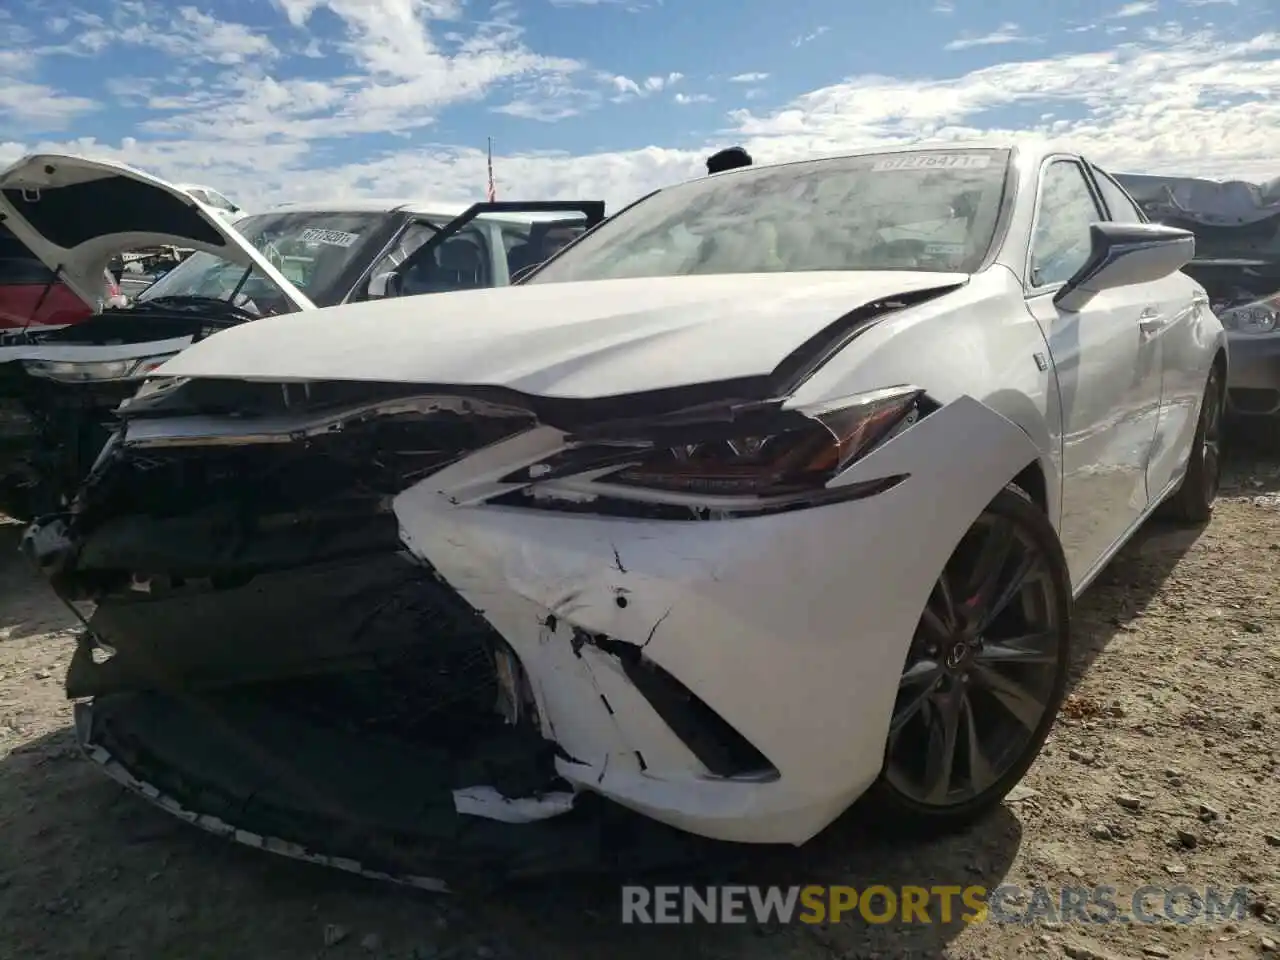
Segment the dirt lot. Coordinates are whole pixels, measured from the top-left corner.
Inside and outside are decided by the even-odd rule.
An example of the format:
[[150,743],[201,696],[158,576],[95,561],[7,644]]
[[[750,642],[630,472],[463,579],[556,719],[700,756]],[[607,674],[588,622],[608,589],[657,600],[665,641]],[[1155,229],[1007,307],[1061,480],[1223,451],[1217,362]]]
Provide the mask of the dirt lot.
[[1275,957],[1280,960],[1280,546],[1280,461],[1252,447],[1236,451],[1215,518],[1207,529],[1188,533],[1152,525],[1091,588],[1077,612],[1077,677],[1064,716],[1026,782],[997,814],[965,836],[906,848],[886,846],[843,821],[804,850],[762,853],[732,879],[750,883],[923,884],[1114,885],[1120,902],[1141,884],[1248,887],[1244,920],[1217,924],[1083,925],[1079,923],[867,925],[861,918],[824,926],[621,927],[613,883],[552,883],[481,901],[436,897],[389,888],[221,843],[155,811],[106,779],[75,753],[61,682],[74,632],[69,617],[13,557],[19,527],[0,528],[0,956],[79,958],[399,958],[488,957],[737,958],[1074,957]]

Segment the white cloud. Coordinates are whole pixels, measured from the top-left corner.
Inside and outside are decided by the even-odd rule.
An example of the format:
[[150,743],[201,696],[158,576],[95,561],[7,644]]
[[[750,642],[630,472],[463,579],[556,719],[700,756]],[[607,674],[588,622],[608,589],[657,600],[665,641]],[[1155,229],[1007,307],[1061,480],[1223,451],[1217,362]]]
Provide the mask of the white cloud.
[[1003,23],[995,30],[987,34],[981,35],[964,35],[946,44],[944,50],[955,51],[977,47],[1015,43],[1037,42],[1035,38],[1029,37],[1022,34],[1017,24],[1013,23]]
[[[455,104],[481,104],[512,118],[554,119],[569,110],[585,110],[618,94],[697,98],[698,94],[667,73],[628,79],[530,49],[510,11],[501,5],[480,25],[456,19],[456,5],[422,0],[277,0],[291,18],[298,46],[310,40],[311,17],[322,8],[344,28],[343,47],[325,62],[333,77],[323,82],[293,71],[286,54],[261,54],[227,70],[208,54],[192,54],[215,69],[174,77],[163,66],[147,77],[105,77],[95,97],[128,97],[150,104],[153,117],[118,143],[68,138],[57,131],[95,103],[36,85],[35,76],[0,75],[0,114],[10,118],[0,133],[0,162],[35,149],[66,150],[121,159],[180,181],[209,182],[258,209],[283,199],[429,195],[444,200],[479,199],[485,184],[484,138],[472,147],[432,142],[425,135],[441,111]],[[1273,140],[1280,123],[1280,32],[1232,43],[1211,32],[1183,32],[1164,24],[1111,49],[1013,60],[956,76],[912,79],[858,75],[774,107],[755,106],[728,113],[713,139],[689,138],[690,150],[658,146],[587,153],[513,151],[516,136],[497,128],[495,167],[503,198],[602,197],[614,208],[655,187],[700,174],[708,151],[740,142],[762,163],[917,141],[1031,135],[1066,139],[1114,169],[1270,179],[1280,173]],[[404,134],[404,143],[351,159],[355,133]],[[74,45],[85,32],[122,26],[76,20],[59,40]],[[413,53],[412,71],[377,50],[391,44]],[[1012,130],[1000,122],[1002,108],[1033,119]],[[269,38],[281,52],[293,42],[284,32]],[[619,110],[613,129],[628,122]],[[379,4],[386,17],[367,13]]]
[[933,12],[941,14],[951,14],[955,12],[955,5],[953,0],[936,0],[932,8]]
[[792,46],[796,48],[813,41],[830,31],[828,26],[823,25],[818,27],[811,32],[800,36],[792,41]]
[[1153,0],[1137,0],[1137,2],[1127,3],[1114,12],[1110,17],[1117,18],[1127,18],[1145,15],[1154,12],[1158,9],[1158,3]]
[[21,49],[14,49],[10,50],[0,50],[0,76],[26,73],[35,68],[38,58],[33,51]]
[[760,82],[769,78],[770,74],[763,72],[749,72],[729,77],[729,81],[735,83],[755,83]]
[[671,72],[665,75],[654,75],[636,80],[620,75],[611,76],[605,75],[604,80],[613,88],[615,96],[611,98],[616,104],[631,99],[647,97],[683,82],[684,76],[681,72]]
[[96,109],[99,105],[92,100],[83,97],[63,95],[43,84],[26,83],[12,79],[0,80],[0,134],[4,134],[6,126],[15,125],[23,129],[44,132],[60,131],[78,116]]
[[[66,43],[45,48],[40,53],[61,53],[93,55],[107,49],[119,50],[130,47],[152,48],[178,59],[198,59],[229,66],[243,64],[252,60],[267,61],[278,53],[269,39],[241,24],[221,21],[191,6],[173,8],[148,0],[118,0],[107,15],[78,11],[70,20],[81,29]],[[55,34],[64,35],[69,27],[64,27]]]
[[685,105],[714,102],[714,98],[706,94],[686,94],[681,92],[675,94],[673,98],[674,102],[680,105]]

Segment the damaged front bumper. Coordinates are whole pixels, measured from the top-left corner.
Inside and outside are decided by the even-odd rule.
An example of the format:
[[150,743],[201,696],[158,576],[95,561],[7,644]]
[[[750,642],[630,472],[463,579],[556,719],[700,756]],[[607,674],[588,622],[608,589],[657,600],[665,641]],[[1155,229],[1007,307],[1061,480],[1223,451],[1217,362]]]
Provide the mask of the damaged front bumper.
[[[1022,430],[977,401],[961,396],[890,435],[805,501],[757,515],[637,502],[629,515],[611,515],[544,466],[570,446],[567,432],[540,424],[525,410],[462,398],[381,400],[309,418],[134,418],[95,468],[71,513],[32,528],[24,546],[65,599],[97,602],[68,675],[68,695],[93,700],[78,711],[81,742],[112,776],[184,820],[263,849],[430,888],[568,869],[612,869],[704,857],[704,840],[800,844],[819,832],[855,800],[880,773],[889,719],[906,650],[938,570],[975,516],[1038,452]],[[283,387],[315,403],[320,388]],[[965,463],[965,483],[938,466]],[[513,482],[521,469],[544,480]]]
[[[1036,456],[1033,445],[1018,427],[971,398],[960,398],[927,416],[856,463],[836,482],[848,495],[823,505],[766,516],[707,521],[599,517],[554,509],[532,510],[459,502],[494,474],[495,465],[534,460],[543,454],[523,436],[435,474],[394,501],[404,544],[431,564],[509,643],[529,674],[546,734],[563,748],[556,767],[565,780],[666,823],[705,837],[737,842],[802,844],[832,822],[876,779],[882,767],[888,724],[906,651],[936,574],[972,520],[1009,479]],[[965,462],[965,484],[938,464]]]

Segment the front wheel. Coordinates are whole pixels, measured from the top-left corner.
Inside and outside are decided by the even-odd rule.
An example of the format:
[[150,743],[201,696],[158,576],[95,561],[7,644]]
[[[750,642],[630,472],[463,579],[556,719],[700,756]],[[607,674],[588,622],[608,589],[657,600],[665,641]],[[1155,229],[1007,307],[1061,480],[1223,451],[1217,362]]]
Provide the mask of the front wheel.
[[1032,765],[1051,727],[1063,698],[1069,663],[1071,594],[1065,559],[1056,532],[1043,511],[1018,489],[1010,486],[997,495],[965,534],[937,580],[918,623],[900,680],[886,747],[884,768],[868,799],[885,815],[886,825],[927,831],[956,829],[996,806]]

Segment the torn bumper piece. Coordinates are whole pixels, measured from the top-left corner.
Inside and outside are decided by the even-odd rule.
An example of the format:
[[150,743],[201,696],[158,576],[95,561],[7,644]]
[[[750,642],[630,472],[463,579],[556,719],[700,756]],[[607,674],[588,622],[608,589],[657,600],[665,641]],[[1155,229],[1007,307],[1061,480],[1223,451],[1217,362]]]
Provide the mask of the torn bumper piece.
[[335,742],[333,732],[310,728],[286,717],[246,705],[234,707],[215,698],[182,698],[150,693],[115,695],[75,704],[75,729],[81,750],[115,781],[174,816],[219,837],[290,858],[340,869],[370,878],[438,892],[476,890],[543,875],[641,870],[699,863],[716,853],[708,843],[640,818],[597,797],[561,792],[509,801],[490,785],[450,791],[439,777],[441,759],[387,744]]

